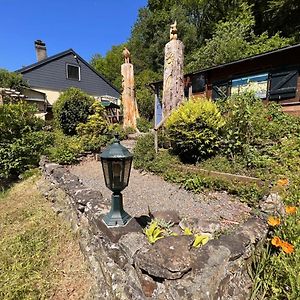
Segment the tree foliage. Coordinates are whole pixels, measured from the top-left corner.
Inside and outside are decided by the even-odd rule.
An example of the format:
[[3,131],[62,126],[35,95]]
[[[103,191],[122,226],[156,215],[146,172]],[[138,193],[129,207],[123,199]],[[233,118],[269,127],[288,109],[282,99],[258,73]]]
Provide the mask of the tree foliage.
[[9,88],[14,89],[18,91],[21,91],[23,87],[28,87],[28,85],[23,79],[21,74],[13,73],[15,72],[10,72],[4,69],[0,69],[0,87],[5,88]]
[[187,67],[188,70],[193,70],[201,68],[209,67],[229,62],[282,47],[290,44],[291,40],[287,38],[282,38],[278,33],[271,37],[269,37],[267,32],[257,35],[254,34],[254,30],[255,20],[249,5],[243,4],[237,15],[233,14],[228,20],[219,22],[216,26],[215,30],[211,39],[206,40],[204,45],[191,54],[190,61]]
[[71,135],[76,134],[76,128],[79,123],[85,123],[87,120],[90,113],[92,104],[95,100],[94,98],[89,96],[78,88],[71,87],[61,94],[58,99],[54,104],[53,107],[54,118],[57,125],[62,130],[64,134]]
[[100,74],[104,75],[104,77],[112,83],[119,89],[121,89],[122,78],[121,75],[121,65],[123,61],[122,51],[125,45],[126,44],[122,44],[117,46],[112,46],[111,50],[108,51],[105,56],[99,55],[101,54],[96,54],[92,57],[91,64]]
[[26,170],[34,166],[37,166],[40,156],[51,141],[51,136],[42,130],[44,122],[35,116],[36,110],[33,106],[21,101],[17,103],[9,103],[0,106],[0,186],[3,179],[13,179],[15,178]]

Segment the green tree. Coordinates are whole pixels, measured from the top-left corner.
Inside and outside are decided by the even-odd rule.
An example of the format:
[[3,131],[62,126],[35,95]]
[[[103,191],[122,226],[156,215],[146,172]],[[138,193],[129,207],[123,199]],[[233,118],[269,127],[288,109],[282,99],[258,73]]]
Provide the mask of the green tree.
[[227,21],[221,21],[218,23],[211,39],[206,40],[205,44],[194,52],[191,56],[190,62],[187,67],[189,71],[201,68],[209,67],[229,62],[282,47],[291,44],[291,39],[281,37],[278,33],[271,37],[265,32],[260,35],[255,35],[253,29],[254,29],[255,21],[250,6],[246,4],[242,4],[241,10],[237,15],[233,14]]
[[76,128],[79,123],[84,123],[86,122],[91,111],[91,107],[95,99],[77,88],[71,87],[61,94],[58,99],[53,106],[54,119],[59,128],[62,129],[63,133],[68,135],[72,135],[76,134]]
[[28,85],[23,79],[21,74],[13,73],[15,72],[10,72],[4,69],[0,69],[0,87],[7,88],[16,89],[14,90],[21,91],[23,87],[28,87]]
[[152,119],[154,115],[154,97],[153,93],[150,88],[149,84],[154,81],[157,80],[161,79],[161,75],[155,72],[148,69],[146,69],[138,74],[136,77],[136,97],[139,111],[140,115],[148,120]]
[[92,58],[90,63],[99,73],[103,74],[105,78],[115,85],[118,89],[121,89],[122,78],[121,73],[121,66],[124,61],[122,53],[125,44],[123,44],[116,46],[112,46],[111,50],[108,51],[105,56],[101,56],[100,54],[95,54]]

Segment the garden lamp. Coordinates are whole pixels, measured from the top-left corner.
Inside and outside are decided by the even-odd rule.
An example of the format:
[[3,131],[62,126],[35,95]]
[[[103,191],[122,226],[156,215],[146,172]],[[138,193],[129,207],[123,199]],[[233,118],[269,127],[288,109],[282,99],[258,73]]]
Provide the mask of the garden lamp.
[[114,142],[103,151],[100,156],[106,185],[113,193],[112,196],[112,203],[110,212],[104,216],[103,221],[108,227],[113,227],[124,226],[131,220],[131,216],[123,210],[123,200],[121,192],[128,184],[129,180],[131,167],[133,156],[128,150],[128,149],[121,145],[119,140],[116,135]]

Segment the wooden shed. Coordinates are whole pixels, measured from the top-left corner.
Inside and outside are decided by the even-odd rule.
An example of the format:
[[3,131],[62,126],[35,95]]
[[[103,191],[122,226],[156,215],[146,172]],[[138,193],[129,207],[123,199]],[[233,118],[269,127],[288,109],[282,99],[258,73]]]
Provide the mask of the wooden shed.
[[[188,98],[192,96],[204,96],[216,100],[233,94],[240,93],[246,90],[252,90],[265,102],[274,101],[281,104],[283,111],[296,115],[300,115],[300,79],[299,75],[300,67],[300,44],[287,47],[228,63],[196,71],[191,73],[185,74],[184,78],[185,82],[185,97]],[[155,82],[151,84],[155,88],[157,100],[160,96],[160,90],[162,86],[162,82]]]

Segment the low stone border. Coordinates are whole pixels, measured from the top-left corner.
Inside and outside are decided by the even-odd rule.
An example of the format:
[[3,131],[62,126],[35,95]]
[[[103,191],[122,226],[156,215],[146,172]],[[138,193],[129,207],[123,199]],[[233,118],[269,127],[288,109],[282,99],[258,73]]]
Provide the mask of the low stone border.
[[227,173],[223,172],[215,171],[199,168],[195,166],[176,165],[175,168],[182,171],[195,173],[196,174],[200,174],[204,176],[226,179],[230,181],[236,181],[244,183],[254,183],[260,186],[268,186],[269,182],[261,180],[259,178],[242,175]]
[[114,299],[130,300],[135,299],[180,300],[185,299],[226,299],[231,300],[248,299],[251,288],[251,280],[247,272],[247,267],[251,260],[251,256],[257,245],[265,238],[267,231],[266,222],[256,217],[252,217],[232,233],[221,236],[217,239],[209,241],[205,246],[197,249],[191,246],[193,241],[190,236],[166,237],[150,245],[142,231],[143,222],[146,217],[134,218],[131,225],[119,230],[113,230],[106,228],[100,218],[109,211],[110,205],[102,196],[100,192],[90,189],[83,185],[77,176],[70,174],[68,170],[61,166],[42,159],[40,163],[43,177],[38,185],[43,194],[52,202],[54,209],[71,223],[73,229],[79,234],[81,249],[88,263],[94,282],[90,298],[107,300]]

